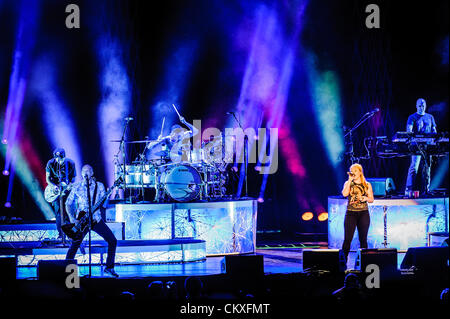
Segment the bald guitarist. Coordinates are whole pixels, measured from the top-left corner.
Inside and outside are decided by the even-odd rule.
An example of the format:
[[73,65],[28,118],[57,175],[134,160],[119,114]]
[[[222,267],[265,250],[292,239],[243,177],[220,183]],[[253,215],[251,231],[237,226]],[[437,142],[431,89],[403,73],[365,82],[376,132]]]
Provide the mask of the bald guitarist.
[[[117,240],[111,230],[102,219],[101,214],[99,210],[109,194],[111,190],[106,191],[103,183],[96,181],[93,169],[90,165],[84,165],[81,172],[82,180],[74,185],[66,201],[66,207],[70,220],[73,225],[78,225],[89,210],[89,206],[91,206],[93,223],[92,230],[102,237],[108,243],[108,251],[106,263],[106,267],[104,271],[107,275],[118,278],[118,274],[114,270],[114,265],[117,242]],[[75,235],[66,256],[66,259],[73,259],[85,236],[89,232],[89,227],[81,228],[81,233]]]

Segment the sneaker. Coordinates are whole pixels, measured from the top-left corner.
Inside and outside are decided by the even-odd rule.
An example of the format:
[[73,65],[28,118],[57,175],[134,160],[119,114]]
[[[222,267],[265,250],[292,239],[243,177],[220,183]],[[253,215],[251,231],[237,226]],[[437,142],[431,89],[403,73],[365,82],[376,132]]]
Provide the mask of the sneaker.
[[105,267],[104,272],[107,274],[113,277],[118,278],[119,276],[115,271],[113,268],[106,268]]

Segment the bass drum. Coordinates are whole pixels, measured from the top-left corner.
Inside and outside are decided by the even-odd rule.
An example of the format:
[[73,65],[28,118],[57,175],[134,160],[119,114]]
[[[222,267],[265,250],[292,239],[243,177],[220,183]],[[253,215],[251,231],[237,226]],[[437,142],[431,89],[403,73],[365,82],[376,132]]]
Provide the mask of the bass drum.
[[200,193],[202,181],[201,177],[197,170],[191,166],[183,164],[173,165],[168,166],[166,170],[162,173],[161,177],[161,181],[167,194],[174,200],[180,202],[188,202],[193,200],[197,198]]

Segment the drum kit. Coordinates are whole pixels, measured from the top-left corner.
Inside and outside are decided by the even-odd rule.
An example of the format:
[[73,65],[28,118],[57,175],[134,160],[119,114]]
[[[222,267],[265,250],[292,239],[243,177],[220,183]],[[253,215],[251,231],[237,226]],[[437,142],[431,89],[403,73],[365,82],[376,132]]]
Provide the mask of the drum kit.
[[167,136],[154,140],[129,141],[124,143],[137,144],[145,144],[144,150],[137,158],[137,160],[125,165],[115,162],[115,179],[125,175],[125,188],[140,190],[155,189],[155,202],[188,202],[196,200],[218,200],[226,197],[229,180],[230,162],[226,162],[222,157],[222,138],[217,138],[213,141],[203,142],[199,148],[192,149],[190,144],[181,145],[176,152],[170,151],[166,142],[171,136]]
[[[233,192],[237,183],[235,173],[231,168],[232,156],[225,156],[223,136],[217,136],[194,147],[191,147],[190,139],[191,135],[186,135],[185,131],[181,132],[173,128],[171,134],[167,136],[163,136],[165,117],[163,119],[160,134],[157,140],[150,140],[124,141],[125,135],[128,124],[133,118],[127,116],[121,139],[112,142],[120,142],[119,152],[115,157],[115,180],[122,176],[124,190],[132,189],[141,190],[143,196],[145,189],[155,189],[154,202],[189,202],[195,200],[219,200]],[[135,161],[129,164],[126,163],[125,144],[145,145]],[[192,128],[181,115],[175,105],[171,105],[182,123]],[[122,151],[123,160],[121,164],[117,158]]]

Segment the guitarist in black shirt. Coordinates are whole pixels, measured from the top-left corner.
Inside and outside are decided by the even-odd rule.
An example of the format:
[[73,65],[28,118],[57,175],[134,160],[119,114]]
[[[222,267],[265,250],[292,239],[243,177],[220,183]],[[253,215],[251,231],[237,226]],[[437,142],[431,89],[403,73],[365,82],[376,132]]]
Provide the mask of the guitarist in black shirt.
[[[54,210],[56,221],[56,225],[60,239],[64,240],[64,234],[61,227],[67,220],[67,216],[64,207],[71,185],[75,182],[76,172],[75,163],[70,159],[65,157],[65,150],[62,148],[56,148],[53,152],[53,158],[47,162],[46,169],[46,176],[47,186],[45,192],[45,199],[50,203],[51,203]],[[63,214],[60,213],[62,209]]]
[[[118,274],[114,271],[114,265],[117,242],[117,240],[111,230],[102,219],[100,209],[103,203],[110,194],[112,189],[105,191],[104,184],[95,180],[93,169],[90,165],[84,165],[81,172],[83,179],[74,185],[66,201],[66,209],[71,222],[68,234],[73,240],[71,245],[66,255],[66,259],[74,259],[76,253],[89,229],[89,227],[84,227],[80,224],[84,220],[83,216],[88,216],[89,208],[89,202],[87,189],[87,180],[89,183],[89,190],[93,221],[92,230],[102,237],[108,244],[108,253],[106,263],[106,267],[104,270],[107,274],[118,278]],[[72,232],[74,225],[82,231],[75,234]]]

